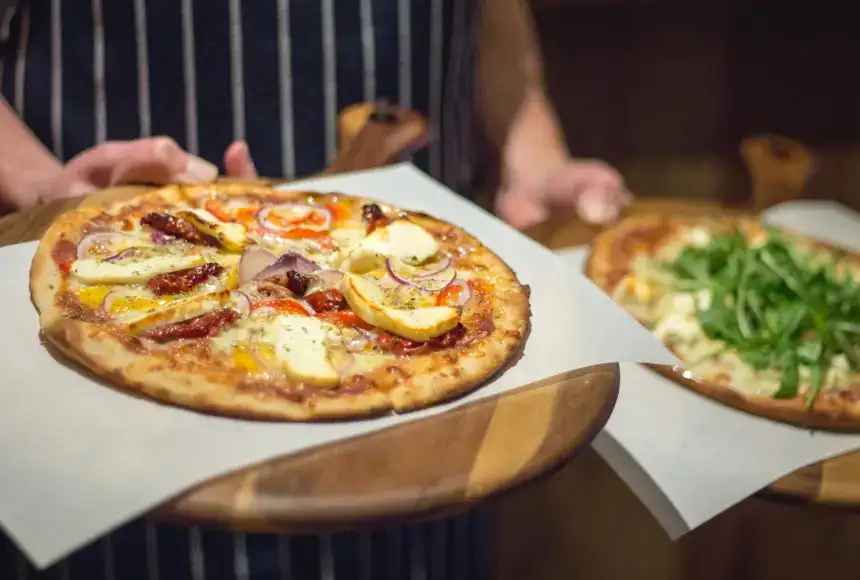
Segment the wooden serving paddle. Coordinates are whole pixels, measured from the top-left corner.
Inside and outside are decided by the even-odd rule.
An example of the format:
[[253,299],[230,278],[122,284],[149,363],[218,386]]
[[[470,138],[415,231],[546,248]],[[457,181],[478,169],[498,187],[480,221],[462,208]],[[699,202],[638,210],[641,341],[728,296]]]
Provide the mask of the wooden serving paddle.
[[815,168],[815,157],[809,148],[795,140],[777,135],[760,135],[744,139],[740,147],[740,152],[750,174],[752,182],[752,198],[753,208],[757,213],[777,204],[802,197]]
[[[563,463],[594,438],[610,416],[618,391],[619,367],[614,363],[573,371],[499,396],[486,398],[441,414],[356,438],[337,442],[227,474],[181,494],[151,515],[164,520],[217,524],[247,531],[322,532],[358,528],[390,520],[409,521],[450,514],[466,509],[485,498],[528,481]],[[340,145],[335,160],[325,173],[367,169],[391,163],[427,139],[427,123],[417,113],[386,103],[363,103],[346,109],[340,117]],[[0,219],[0,246],[37,239],[59,214],[82,203],[89,205],[131,197],[152,189],[142,185],[101,191],[83,200],[64,200]]]

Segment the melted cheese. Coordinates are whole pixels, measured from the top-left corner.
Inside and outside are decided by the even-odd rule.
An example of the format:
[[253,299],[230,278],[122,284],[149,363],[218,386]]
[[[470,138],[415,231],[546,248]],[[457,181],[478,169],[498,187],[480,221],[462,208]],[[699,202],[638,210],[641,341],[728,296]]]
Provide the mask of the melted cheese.
[[248,319],[212,339],[213,347],[218,350],[231,352],[234,366],[253,372],[260,371],[262,366],[275,366],[293,380],[322,387],[330,387],[339,384],[341,375],[334,366],[328,347],[339,342],[339,330],[332,325],[308,316],[283,314],[270,317]]
[[220,309],[233,302],[234,296],[228,289],[217,292],[182,300],[177,303],[168,303],[166,308],[154,312],[146,311],[146,315],[129,325],[129,329],[133,332],[139,332],[147,330],[163,325],[190,319],[200,315]]
[[366,235],[364,228],[360,229],[352,229],[343,228],[332,230],[330,234],[342,251],[349,251],[360,245]]
[[71,267],[71,274],[78,280],[87,284],[130,284],[141,283],[156,275],[202,265],[206,261],[204,256],[199,254],[192,255],[161,255],[139,259],[131,259],[120,262],[109,262],[93,259],[76,260]]
[[438,245],[434,237],[428,232],[416,224],[405,220],[397,220],[386,226],[375,230],[361,241],[357,249],[371,252],[387,257],[396,258],[402,261],[413,265],[417,265],[425,262],[437,253]]

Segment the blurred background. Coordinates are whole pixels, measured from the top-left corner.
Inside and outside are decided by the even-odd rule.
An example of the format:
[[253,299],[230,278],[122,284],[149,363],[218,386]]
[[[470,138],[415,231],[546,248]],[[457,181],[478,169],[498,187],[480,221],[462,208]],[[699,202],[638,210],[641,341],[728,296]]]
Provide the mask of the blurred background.
[[856,61],[860,53],[860,42],[853,3],[832,1],[792,3],[768,0],[532,0],[547,64],[548,85],[574,154],[602,158],[616,165],[639,196],[697,196],[739,201],[750,195],[749,179],[737,151],[742,138],[759,133],[775,133],[794,138],[811,147],[819,161],[818,170],[810,185],[809,196],[837,199],[857,209],[860,205],[860,73]]

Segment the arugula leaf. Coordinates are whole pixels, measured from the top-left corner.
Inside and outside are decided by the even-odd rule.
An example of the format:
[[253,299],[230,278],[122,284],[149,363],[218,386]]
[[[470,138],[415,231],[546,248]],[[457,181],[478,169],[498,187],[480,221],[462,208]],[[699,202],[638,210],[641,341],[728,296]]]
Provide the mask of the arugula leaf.
[[708,338],[722,343],[724,349],[734,351],[748,364],[760,371],[769,369],[781,372],[781,382],[773,398],[790,398],[799,395],[802,367],[807,368],[810,384],[806,406],[811,406],[823,387],[825,375],[835,357],[844,355],[855,372],[860,370],[860,283],[839,261],[844,255],[843,251],[805,252],[776,231],[768,229],[765,243],[757,247],[750,247],[738,229],[730,233],[714,236],[708,245],[684,248],[675,260],[662,265],[674,288],[681,291],[709,290],[712,294],[710,307],[696,311],[702,328]]

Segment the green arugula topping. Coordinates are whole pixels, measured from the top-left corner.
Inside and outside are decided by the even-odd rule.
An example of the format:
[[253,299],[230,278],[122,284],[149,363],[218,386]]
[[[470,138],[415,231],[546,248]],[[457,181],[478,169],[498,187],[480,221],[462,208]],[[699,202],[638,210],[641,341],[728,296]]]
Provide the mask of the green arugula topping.
[[772,369],[781,372],[781,383],[773,398],[792,398],[798,395],[802,367],[807,368],[811,387],[808,394],[807,407],[811,406],[822,387],[826,372],[836,356],[844,355],[853,371],[860,371],[860,284],[847,272],[839,274],[838,264],[843,254],[835,251],[824,259],[801,253],[775,231],[769,231],[767,241],[759,247],[751,248],[738,231],[716,236],[706,246],[686,247],[674,261],[663,266],[672,275],[674,289],[681,291],[709,290],[713,299],[706,310],[698,309],[699,321],[707,338],[722,342],[756,370]]

